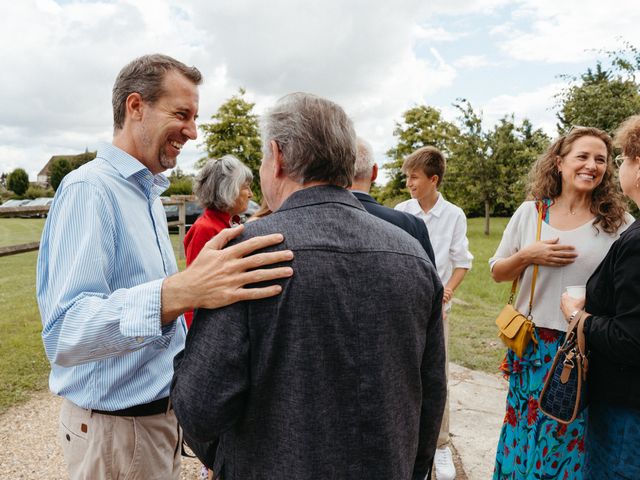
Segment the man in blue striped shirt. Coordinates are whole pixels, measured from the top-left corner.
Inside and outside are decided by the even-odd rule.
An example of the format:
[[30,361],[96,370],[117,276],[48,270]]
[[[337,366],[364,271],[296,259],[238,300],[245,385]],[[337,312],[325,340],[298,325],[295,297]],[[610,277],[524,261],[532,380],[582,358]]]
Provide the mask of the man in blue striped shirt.
[[95,160],[68,174],[58,188],[43,232],[37,270],[37,297],[43,324],[42,335],[47,356],[51,362],[50,389],[64,398],[59,434],[71,479],[112,478],[179,479],[181,442],[178,424],[168,401],[174,355],[183,349],[186,331],[182,313],[193,308],[218,308],[238,301],[276,296],[282,289],[277,285],[246,289],[245,285],[291,276],[291,267],[256,268],[292,259],[291,251],[250,254],[282,241],[281,234],[263,236],[223,249],[228,242],[240,234],[243,228],[227,230],[210,241],[190,267],[179,274],[168,233],[165,214],[159,196],[170,184],[161,172],[174,167],[183,144],[197,137],[198,87],[202,79],[199,71],[165,55],[149,55],[136,59],[121,70],[113,88],[114,129],[113,143],[100,146]]

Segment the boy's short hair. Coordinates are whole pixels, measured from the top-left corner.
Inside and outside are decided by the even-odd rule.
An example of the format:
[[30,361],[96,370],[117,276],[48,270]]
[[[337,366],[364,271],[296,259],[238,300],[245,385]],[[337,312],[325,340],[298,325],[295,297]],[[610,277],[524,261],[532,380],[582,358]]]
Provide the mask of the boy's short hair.
[[404,161],[402,167],[402,171],[405,175],[409,172],[418,169],[422,170],[428,177],[432,177],[434,175],[438,175],[438,179],[437,186],[439,187],[442,182],[446,168],[446,162],[442,153],[436,148],[432,146],[426,146],[418,149],[409,155]]

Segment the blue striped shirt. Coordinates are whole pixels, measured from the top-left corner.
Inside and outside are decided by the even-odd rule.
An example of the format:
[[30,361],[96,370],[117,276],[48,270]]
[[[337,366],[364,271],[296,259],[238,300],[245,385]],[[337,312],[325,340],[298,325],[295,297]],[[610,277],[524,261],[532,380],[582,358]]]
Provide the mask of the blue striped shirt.
[[44,347],[52,367],[49,382],[51,391],[68,399],[80,407],[104,410],[117,410],[168,396],[173,370],[173,356],[183,348],[186,332],[183,317],[163,327],[161,323],[161,286],[164,278],[178,271],[168,232],[165,213],[159,196],[170,184],[164,175],[154,175],[136,159],[110,144],[102,144],[98,150],[96,159],[68,174],[58,188],[43,231],[37,267],[37,299],[42,319]]

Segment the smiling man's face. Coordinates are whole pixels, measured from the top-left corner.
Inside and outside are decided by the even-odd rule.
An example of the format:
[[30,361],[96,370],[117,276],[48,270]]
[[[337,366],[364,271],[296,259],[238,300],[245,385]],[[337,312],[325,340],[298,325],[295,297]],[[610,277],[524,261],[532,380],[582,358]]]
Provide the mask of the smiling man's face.
[[197,130],[195,122],[197,117],[199,97],[197,86],[184,76],[176,72],[168,72],[163,81],[163,89],[164,93],[157,101],[152,104],[143,101],[142,113],[136,158],[154,174],[176,167],[178,154],[186,142],[197,138]]

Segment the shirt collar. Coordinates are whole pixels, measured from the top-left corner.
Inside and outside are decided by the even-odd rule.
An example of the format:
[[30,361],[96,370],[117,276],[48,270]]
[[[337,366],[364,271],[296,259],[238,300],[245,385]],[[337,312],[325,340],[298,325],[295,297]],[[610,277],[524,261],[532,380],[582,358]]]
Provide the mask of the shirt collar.
[[[220,221],[226,225],[230,227],[232,218],[230,214],[219,210],[206,208],[204,212],[205,216],[211,219]],[[239,218],[240,217],[234,216],[234,218]]]
[[407,205],[406,212],[416,216],[425,215],[432,215],[439,218],[443,211],[444,205],[444,200],[441,194],[438,191],[438,197],[435,204],[429,212],[425,214],[419,203],[418,199],[411,199]]
[[107,143],[101,143],[98,148],[97,156],[104,159],[124,178],[134,178],[148,198],[156,198],[169,187],[170,183],[166,176],[162,174],[153,175],[147,167],[134,157],[114,145]]
[[442,196],[438,191],[438,197],[436,202],[432,208],[429,212],[430,213],[434,215],[432,216],[439,217],[440,217],[443,212],[445,204],[445,202]]

